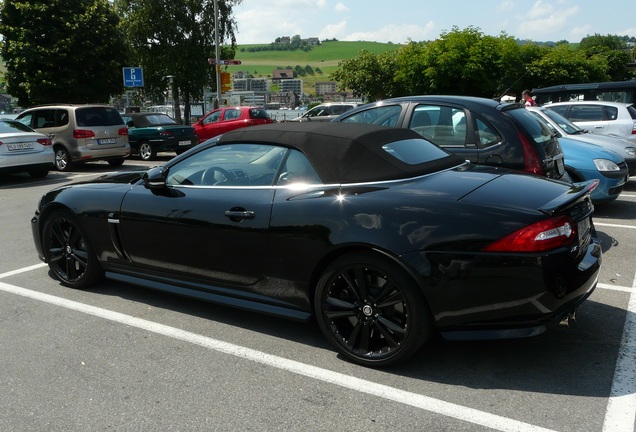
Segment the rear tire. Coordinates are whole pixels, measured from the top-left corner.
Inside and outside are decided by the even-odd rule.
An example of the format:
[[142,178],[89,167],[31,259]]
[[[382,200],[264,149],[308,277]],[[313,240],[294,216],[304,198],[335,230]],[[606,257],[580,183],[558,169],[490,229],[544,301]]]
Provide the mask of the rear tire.
[[56,169],[63,172],[69,171],[71,166],[71,158],[69,153],[63,146],[59,146],[55,148],[55,161],[54,161]]
[[315,294],[315,313],[319,327],[327,339],[344,357],[360,365],[372,367],[384,367],[396,364],[412,356],[429,338],[432,332],[432,322],[424,297],[414,280],[396,263],[371,253],[356,253],[343,256],[329,265],[318,282]]
[[74,215],[70,212],[65,210],[57,210],[49,216],[44,226],[43,235],[43,248],[45,257],[50,269],[62,284],[73,288],[84,289],[98,282],[103,277],[103,271],[85,232]]
[[149,161],[154,160],[156,156],[156,152],[148,142],[142,142],[139,146],[139,155],[141,159],[145,161]]

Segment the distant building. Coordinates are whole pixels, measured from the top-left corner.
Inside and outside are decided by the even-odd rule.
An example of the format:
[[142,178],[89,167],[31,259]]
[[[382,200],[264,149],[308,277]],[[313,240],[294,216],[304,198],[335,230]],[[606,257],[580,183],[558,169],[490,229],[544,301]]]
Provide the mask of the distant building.
[[302,40],[307,43],[309,45],[320,45],[320,41],[318,37],[312,37]]
[[294,73],[293,69],[289,68],[291,69],[275,69],[272,74],[272,81],[275,82],[286,79],[293,79],[294,77]]
[[334,81],[326,81],[322,82],[316,82],[315,85],[316,95],[321,96],[322,96],[328,93],[333,93],[337,92],[337,89],[338,83]]
[[303,79],[284,79],[279,81],[280,91],[283,92],[293,92],[297,94],[302,94],[303,86]]
[[235,78],[233,81],[233,89],[236,91],[246,91],[265,92],[269,91],[270,87],[269,79],[261,78]]

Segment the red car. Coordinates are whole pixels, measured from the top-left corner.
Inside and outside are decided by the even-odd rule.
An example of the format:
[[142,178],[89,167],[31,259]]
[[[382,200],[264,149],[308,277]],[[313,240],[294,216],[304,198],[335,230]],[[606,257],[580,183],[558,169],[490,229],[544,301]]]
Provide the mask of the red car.
[[222,134],[232,130],[249,126],[272,123],[273,121],[265,109],[256,107],[223,107],[211,111],[193,125],[200,143],[208,139]]

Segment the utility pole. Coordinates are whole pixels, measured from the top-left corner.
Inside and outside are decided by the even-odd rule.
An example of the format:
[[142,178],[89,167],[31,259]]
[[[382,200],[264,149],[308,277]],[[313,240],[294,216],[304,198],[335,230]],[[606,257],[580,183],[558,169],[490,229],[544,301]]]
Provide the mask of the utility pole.
[[218,108],[221,98],[221,90],[220,73],[221,69],[220,62],[219,30],[218,19],[218,0],[214,0],[214,22],[215,44],[215,57],[216,79],[216,90],[217,94],[216,99],[214,104],[214,108]]

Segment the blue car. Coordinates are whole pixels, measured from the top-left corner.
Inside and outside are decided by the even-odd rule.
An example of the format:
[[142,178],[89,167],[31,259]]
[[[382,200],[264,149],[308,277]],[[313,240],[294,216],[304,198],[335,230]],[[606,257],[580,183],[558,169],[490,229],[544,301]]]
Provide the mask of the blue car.
[[599,183],[591,196],[594,203],[598,204],[610,202],[618,198],[629,178],[627,165],[623,157],[615,152],[596,145],[587,143],[573,138],[559,137],[558,139],[565,157],[564,161],[566,170],[573,182],[580,182],[594,179],[598,179]]

